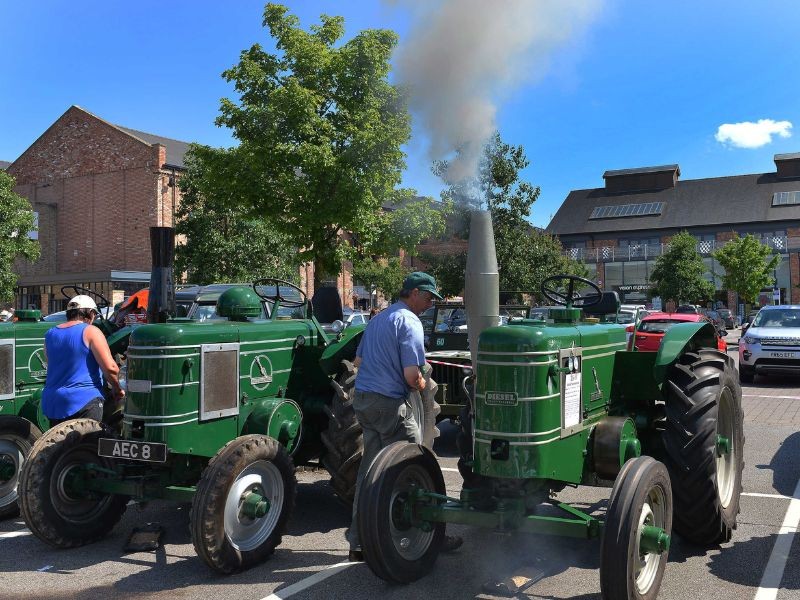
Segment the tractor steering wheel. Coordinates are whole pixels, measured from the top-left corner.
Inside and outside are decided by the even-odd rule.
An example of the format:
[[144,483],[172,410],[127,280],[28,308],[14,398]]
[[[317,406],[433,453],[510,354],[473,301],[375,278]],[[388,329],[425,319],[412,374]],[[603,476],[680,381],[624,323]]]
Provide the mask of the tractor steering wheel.
[[[602,290],[593,282],[587,279],[571,275],[562,274],[549,277],[542,281],[541,288],[542,294],[548,299],[558,305],[566,306],[568,308],[584,308],[598,304],[602,298]],[[581,283],[593,289],[597,292],[584,295],[579,295],[574,291],[577,283]],[[566,294],[553,287],[547,286],[551,282],[563,282],[568,281],[567,291]]]
[[[289,308],[296,308],[305,306],[307,302],[307,297],[304,291],[294,284],[286,281],[274,278],[265,278],[253,282],[252,287],[255,292],[260,298],[273,302],[280,302],[280,305]],[[298,292],[300,296],[301,300],[287,298],[282,295],[280,290],[281,286],[287,287]],[[275,286],[275,294],[267,294],[260,290],[259,286]]]
[[63,296],[69,299],[77,295],[88,295],[94,299],[98,308],[97,314],[100,319],[104,319],[105,315],[100,311],[110,306],[109,301],[101,294],[83,287],[74,285],[61,286],[61,292]]

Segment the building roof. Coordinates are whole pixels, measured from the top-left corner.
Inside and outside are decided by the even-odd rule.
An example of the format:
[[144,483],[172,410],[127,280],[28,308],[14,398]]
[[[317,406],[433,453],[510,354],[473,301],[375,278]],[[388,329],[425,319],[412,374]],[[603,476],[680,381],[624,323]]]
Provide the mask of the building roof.
[[[629,232],[639,230],[678,229],[694,227],[760,223],[775,221],[800,220],[800,204],[772,206],[773,193],[785,191],[800,191],[800,177],[779,179],[776,173],[766,173],[680,181],[670,188],[644,191],[610,192],[604,188],[577,190],[571,191],[547,227],[548,232],[560,235],[573,234],[596,234]],[[663,202],[660,214],[589,219],[595,207],[652,203]]]
[[128,128],[118,125],[113,125],[118,129],[149,144],[160,144],[166,147],[166,163],[180,167],[185,168],[184,157],[189,147],[189,142],[180,141]]
[[6,170],[9,165],[12,163],[8,161],[0,160],[0,170]]

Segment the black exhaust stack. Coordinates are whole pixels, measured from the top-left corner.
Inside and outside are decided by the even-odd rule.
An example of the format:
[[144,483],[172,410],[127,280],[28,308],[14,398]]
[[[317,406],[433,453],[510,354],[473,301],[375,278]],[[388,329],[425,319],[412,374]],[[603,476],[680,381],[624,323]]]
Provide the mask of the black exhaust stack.
[[175,230],[171,227],[150,227],[150,234],[152,267],[148,298],[147,323],[162,323],[175,314],[174,264]]

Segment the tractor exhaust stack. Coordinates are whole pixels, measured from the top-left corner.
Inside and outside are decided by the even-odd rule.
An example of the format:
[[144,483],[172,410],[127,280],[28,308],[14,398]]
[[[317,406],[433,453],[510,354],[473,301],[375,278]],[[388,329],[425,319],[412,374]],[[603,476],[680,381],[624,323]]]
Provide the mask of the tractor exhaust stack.
[[152,265],[147,311],[147,323],[164,323],[171,316],[175,314],[175,293],[173,268],[174,264],[175,230],[171,227],[150,227],[150,234]]
[[467,316],[469,345],[474,372],[477,366],[478,339],[481,332],[487,328],[499,325],[499,276],[491,217],[489,211],[477,211],[472,214],[465,277],[465,301]]

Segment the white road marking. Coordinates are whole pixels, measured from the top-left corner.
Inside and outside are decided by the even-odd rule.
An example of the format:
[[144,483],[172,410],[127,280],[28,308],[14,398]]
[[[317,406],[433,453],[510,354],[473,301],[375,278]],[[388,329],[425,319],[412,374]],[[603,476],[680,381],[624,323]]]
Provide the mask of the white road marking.
[[793,500],[792,496],[788,496],[777,494],[773,494],[750,492],[742,492],[741,495],[746,496],[768,498],[773,498],[787,500]]
[[447,472],[459,472],[457,468],[453,468],[441,467],[441,470]]
[[800,396],[776,396],[753,394],[743,394],[742,397],[747,398],[773,399],[781,399],[796,400],[800,401]]
[[0,535],[0,539],[12,538],[30,535],[32,533],[28,530],[23,530],[21,531],[17,531],[2,533]]
[[759,588],[755,596],[755,600],[774,600],[777,596],[783,574],[797,529],[800,522],[800,480],[798,480],[793,496],[784,518],[783,524],[780,528],[768,562],[760,583]]
[[279,591],[271,594],[260,600],[284,600],[342,571],[354,565],[363,564],[355,562],[345,562],[332,565],[326,568]]

